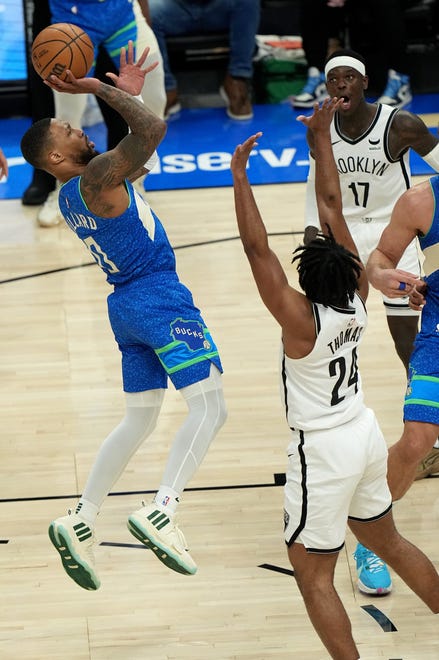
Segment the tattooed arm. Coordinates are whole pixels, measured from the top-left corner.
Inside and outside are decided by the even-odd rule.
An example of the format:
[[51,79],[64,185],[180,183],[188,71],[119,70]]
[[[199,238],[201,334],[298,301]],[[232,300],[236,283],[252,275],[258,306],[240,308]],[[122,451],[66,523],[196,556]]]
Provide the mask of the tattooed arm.
[[124,180],[130,177],[142,167],[154,152],[166,133],[166,123],[133,96],[142,88],[145,75],[157,65],[141,69],[149,50],[144,51],[138,61],[134,64],[132,44],[130,44],[127,60],[125,50],[121,55],[121,66],[119,76],[112,74],[110,76],[118,87],[106,84],[94,78],[77,79],[69,72],[65,82],[52,75],[46,83],[55,90],[72,94],[91,93],[101,98],[121,115],[132,131],[113,149],[94,157],[85,168],[82,174],[81,189],[85,201],[91,210],[97,214],[110,217],[118,215],[126,208],[127,202]]

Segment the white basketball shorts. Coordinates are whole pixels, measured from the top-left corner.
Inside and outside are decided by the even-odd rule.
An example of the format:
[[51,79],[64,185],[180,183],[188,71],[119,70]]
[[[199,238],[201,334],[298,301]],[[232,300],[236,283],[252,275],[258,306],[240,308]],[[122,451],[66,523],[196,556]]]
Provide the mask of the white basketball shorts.
[[339,551],[344,545],[347,521],[349,517],[365,522],[380,518],[390,510],[392,501],[387,482],[387,446],[373,411],[365,407],[361,414],[348,423],[329,430],[306,432],[293,430],[291,442],[288,447],[288,464],[287,477],[284,493],[284,505],[285,541],[289,545],[294,542],[302,543],[308,551],[325,553]]

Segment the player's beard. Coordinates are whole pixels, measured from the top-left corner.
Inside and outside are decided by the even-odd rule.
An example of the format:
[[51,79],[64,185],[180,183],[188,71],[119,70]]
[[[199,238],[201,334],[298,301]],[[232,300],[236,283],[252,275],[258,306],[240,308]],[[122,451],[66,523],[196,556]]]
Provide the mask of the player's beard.
[[99,155],[99,152],[94,149],[90,147],[87,148],[87,149],[78,154],[77,159],[77,164],[82,165],[86,165],[95,157]]

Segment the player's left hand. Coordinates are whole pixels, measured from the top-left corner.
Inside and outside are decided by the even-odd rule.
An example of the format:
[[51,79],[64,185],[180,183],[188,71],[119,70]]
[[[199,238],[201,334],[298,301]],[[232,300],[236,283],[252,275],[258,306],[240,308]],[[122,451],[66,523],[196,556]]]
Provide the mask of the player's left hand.
[[258,144],[257,141],[262,135],[262,132],[259,132],[249,137],[243,144],[237,145],[231,160],[231,165],[230,165],[232,172],[235,176],[240,173],[245,173],[246,168],[249,157],[252,150]]
[[157,67],[158,61],[147,67],[142,69],[150,50],[148,46],[142,53],[137,62],[134,62],[134,46],[132,41],[128,41],[128,50],[122,47],[120,57],[119,75],[110,72],[106,74],[114,83],[116,87],[134,96],[138,96],[141,92],[144,84],[145,76]]
[[400,269],[380,268],[374,272],[374,277],[370,280],[373,282],[373,286],[382,292],[386,296],[390,298],[403,298],[408,296],[415,285],[419,284],[419,276]]

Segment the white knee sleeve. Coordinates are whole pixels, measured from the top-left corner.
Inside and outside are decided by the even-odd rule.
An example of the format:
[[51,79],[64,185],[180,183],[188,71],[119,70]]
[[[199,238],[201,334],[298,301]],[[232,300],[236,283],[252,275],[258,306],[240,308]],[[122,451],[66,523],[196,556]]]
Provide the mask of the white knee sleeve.
[[202,461],[213,439],[226,420],[227,414],[223,393],[220,373],[213,364],[209,378],[182,389],[181,394],[185,399],[189,410],[185,421],[177,434],[170,452],[161,485],[171,488],[178,493],[182,492]]
[[82,497],[99,508],[106,496],[122,473],[131,458],[143,442],[153,431],[156,425],[164,395],[164,390],[153,390],[149,392],[127,393],[126,397],[127,407],[125,416],[116,428],[109,434],[100,447],[85,487]]

